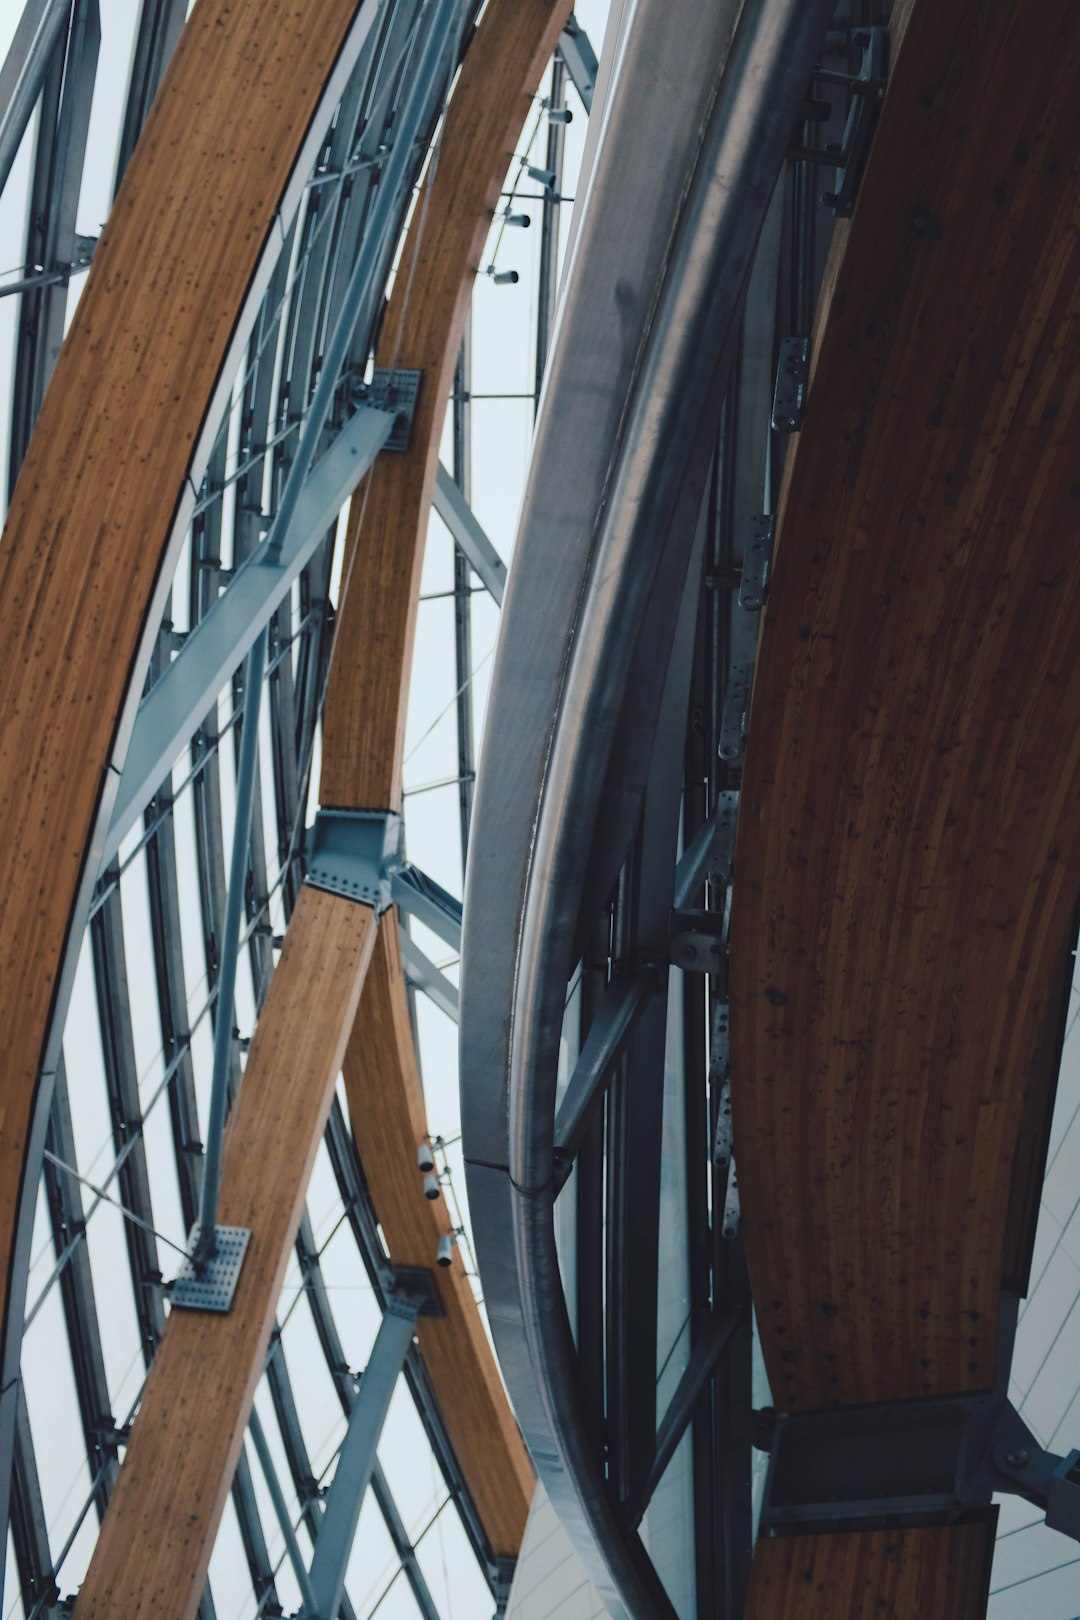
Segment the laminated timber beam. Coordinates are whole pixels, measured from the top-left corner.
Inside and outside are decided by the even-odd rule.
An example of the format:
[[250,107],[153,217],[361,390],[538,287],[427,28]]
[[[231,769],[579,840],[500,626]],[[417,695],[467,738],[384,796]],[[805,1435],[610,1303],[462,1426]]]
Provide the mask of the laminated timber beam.
[[911,0],[852,223],[840,227],[817,331],[804,423],[784,473],[774,570],[755,674],[737,838],[731,946],[731,1023],[734,1130],[747,1254],[774,1399],[785,1412],[988,1390],[995,1384],[998,1302],[1004,1284],[1024,1288],[1053,1082],[1063,969],[1075,924],[1080,816],[1080,703],[1077,437],[1080,432],[1080,18],[1069,4],[968,3],[947,7]]
[[[383,924],[365,984],[355,1033],[345,1054],[344,1077],[350,1115],[361,1153],[367,1183],[394,1265],[430,1269],[448,1222],[445,1202],[426,1199],[417,1169],[417,1146],[427,1138],[428,1130],[396,927]],[[416,1330],[424,1363],[476,1508],[497,1556],[516,1557],[535,1479],[503,1390],[457,1247],[451,1266],[437,1269],[436,1283],[445,1315],[420,1317]]]
[[931,1620],[981,1620],[987,1602],[996,1515],[989,1515],[956,1525],[765,1537],[756,1546],[745,1620],[880,1620]]
[[[529,101],[570,7],[562,0],[493,0],[469,48],[447,116],[435,179],[414,217],[426,226],[412,272],[400,275],[383,324],[384,347],[400,368],[407,352],[420,354],[424,378],[410,452],[377,463],[357,509],[365,515],[362,548],[355,549],[359,518],[352,518],[345,573],[348,586],[338,614],[333,671],[324,724],[322,804],[361,809],[400,803],[400,754],[420,565],[434,485],[442,414],[481,248]],[[258,1300],[249,1303],[247,1327],[229,1329],[230,1316],[196,1326],[180,1311],[170,1317],[124,1467],[78,1606],[78,1616],[144,1612],[136,1606],[149,1593],[147,1614],[186,1616],[194,1610],[254,1389],[264,1318],[267,1330],[295,1227],[266,1209],[243,1221],[233,1178],[243,1176],[234,1154],[256,1053],[266,1023],[309,1018],[313,1000],[320,1004],[320,1038],[344,1041],[353,1026],[354,1003],[323,1001],[320,974],[333,956],[340,909],[371,918],[363,906],[306,889],[286,932],[286,953],[299,926],[307,975],[277,968],[259,1023],[229,1138],[219,1216],[222,1224],[248,1224],[265,1232]],[[394,911],[380,925],[374,961],[357,964],[364,995],[345,1065],[352,1124],[394,1264],[431,1268],[448,1221],[423,1197],[415,1150],[427,1133]],[[445,1317],[418,1325],[423,1357],[452,1443],[495,1556],[516,1556],[533,1488],[532,1471],[508,1406],[459,1255],[437,1277]],[[192,1448],[183,1348],[198,1344],[203,1382],[222,1356],[237,1370],[199,1418],[196,1470],[150,1497],[149,1481],[170,1479],[173,1454]],[[292,1115],[291,1139],[308,1164],[326,1120],[310,1111]],[[268,1061],[261,1107],[277,1113],[291,1055],[282,1050]],[[359,754],[337,745],[336,717],[345,701],[372,724],[361,728]],[[357,769],[357,757],[389,764],[388,771]],[[275,1165],[264,1162],[260,1172],[272,1185]],[[283,1097],[279,1108],[288,1118],[293,1104]]]
[[79,1620],[189,1620],[197,1611],[215,1538],[267,1352],[276,1308],[318,1145],[325,1129],[346,1041],[376,938],[377,921],[370,907],[304,885],[256,1029],[226,1138],[218,1219],[222,1224],[248,1227],[252,1235],[229,1312],[172,1310],[150,1373],[126,1454],[76,1608]]
[[3,1364],[0,1420],[0,1511],[5,1507],[27,1261],[45,1125],[69,990],[105,829],[170,580],[210,447],[266,281],[327,123],[377,9],[375,0],[272,0],[258,7],[199,0],[175,53],[102,236],[17,484],[0,546],[0,827],[0,1014],[6,1034],[0,1095],[0,1291],[3,1301]]
[[[348,582],[339,613],[324,718],[321,804],[348,809],[399,809],[404,730],[422,561],[438,468],[438,446],[476,272],[518,134],[571,7],[565,0],[491,0],[468,52],[447,116],[439,163],[414,215],[414,226],[384,319],[376,363],[420,370],[423,375],[409,452],[378,462],[350,516],[343,576]],[[395,1264],[430,1265],[449,1223],[443,1204],[424,1201],[415,1167],[416,1146],[428,1133],[392,910],[382,928],[344,1068],[352,1122],[373,1200]],[[420,1344],[448,1432],[496,1555],[514,1556],[520,1543],[533,1487],[532,1471],[508,1406],[458,1252],[437,1279],[445,1315],[419,1323]]]

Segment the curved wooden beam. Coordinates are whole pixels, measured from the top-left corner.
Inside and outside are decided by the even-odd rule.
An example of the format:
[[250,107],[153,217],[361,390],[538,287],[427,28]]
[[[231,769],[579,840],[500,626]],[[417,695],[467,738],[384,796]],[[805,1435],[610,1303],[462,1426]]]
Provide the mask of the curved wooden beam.
[[39,1078],[55,1065],[75,954],[66,943],[80,934],[97,865],[93,833],[106,822],[175,559],[218,419],[257,306],[263,278],[281,250],[281,216],[294,210],[320,134],[320,108],[332,109],[357,49],[357,0],[270,0],[256,7],[200,0],[178,46],[105,229],[16,487],[0,547],[0,667],[3,671],[0,760],[0,1019],[6,1032],[0,1100],[0,1273],[5,1327],[4,1380],[16,1379],[26,1257],[34,1206],[49,1086],[39,1095]]
[[[391,1257],[396,1265],[434,1268],[439,1237],[450,1228],[445,1203],[426,1199],[417,1165],[417,1146],[426,1139],[428,1130],[396,927],[382,927],[364,988],[355,1033],[345,1056],[344,1075],[350,1115],[360,1145],[365,1176]],[[459,1251],[455,1248],[452,1266],[435,1271],[445,1316],[419,1318],[417,1330],[421,1351],[454,1451],[496,1556],[516,1557],[536,1481],[508,1404]]]
[[[414,227],[383,323],[377,364],[421,370],[423,375],[410,452],[380,459],[352,508],[346,546],[346,589],[338,618],[324,721],[321,803],[340,807],[396,809],[400,804],[402,750],[422,562],[437,471],[439,439],[479,260],[501,186],[537,85],[571,8],[566,0],[491,0],[471,45],[447,117],[438,166],[414,214]],[[416,1147],[427,1127],[396,938],[383,930],[344,1065],[351,1117],[374,1202],[395,1263],[432,1265],[440,1232],[450,1230],[444,1204],[425,1205],[416,1168]],[[424,1357],[452,1441],[494,1551],[513,1556],[521,1542],[534,1480],[458,1255],[438,1280],[446,1314],[418,1325]]]
[[204,1588],[209,1560],[269,1345],[273,1319],[317,1150],[326,1126],[345,1045],[377,934],[371,909],[304,885],[294,910],[279,963],[257,1025],[226,1139],[218,1217],[220,1224],[248,1227],[252,1235],[229,1313],[172,1310],[147,1381],[135,1425],[75,1611],[81,1620],[194,1620]]
[[321,803],[337,807],[397,809],[400,805],[402,752],[422,561],[435,485],[441,429],[480,257],[518,137],[528,115],[532,97],[571,9],[568,0],[492,0],[467,54],[461,80],[448,109],[439,162],[413,217],[415,221],[383,322],[375,364],[420,370],[423,375],[409,453],[380,459],[350,512],[344,572],[349,581],[339,614],[324,719]]
[[997,1509],[975,1520],[956,1525],[912,1529],[764,1537],[756,1546],[745,1620],[861,1620],[913,1620],[917,1617],[954,1620],[980,1620],[987,1602]]
[[1074,924],[1080,839],[1080,584],[1076,447],[1080,430],[1080,97],[1076,96],[1080,17],[1068,1],[942,5],[913,0],[856,208],[829,277],[804,424],[785,475],[774,578],[758,655],[740,812],[732,927],[733,1108],[747,1253],[775,1400],[785,1410],[987,1389],[994,1383],[998,1300],[1003,1281],[1023,1281],[1026,1211],[1052,1080],[1061,973]]

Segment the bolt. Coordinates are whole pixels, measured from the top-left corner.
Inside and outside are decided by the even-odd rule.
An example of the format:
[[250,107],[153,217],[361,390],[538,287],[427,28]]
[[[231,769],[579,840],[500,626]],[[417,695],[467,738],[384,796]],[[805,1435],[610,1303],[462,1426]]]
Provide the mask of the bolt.
[[1020,1448],[1008,1451],[1005,1456],[1005,1461],[1010,1468],[1019,1470],[1027,1467],[1030,1459],[1027,1449]]

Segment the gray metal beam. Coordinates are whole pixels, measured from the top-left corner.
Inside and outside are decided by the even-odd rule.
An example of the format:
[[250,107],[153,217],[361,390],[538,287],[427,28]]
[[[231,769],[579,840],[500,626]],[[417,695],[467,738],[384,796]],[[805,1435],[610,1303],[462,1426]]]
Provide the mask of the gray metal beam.
[[646,966],[633,975],[610,983],[590,1027],[556,1116],[554,1138],[554,1152],[568,1168],[590,1123],[595,1105],[606,1086],[649,999],[660,987],[660,977],[654,968]]
[[451,475],[440,463],[438,470],[434,500],[435,510],[447,526],[457,544],[486,589],[498,606],[502,605],[507,573],[506,566],[476,519],[462,492]]
[[393,873],[390,879],[390,893],[393,903],[416,918],[453,949],[460,950],[461,938],[461,903],[417,868],[407,865],[400,871]]
[[0,73],[0,192],[3,189],[42,86],[51,56],[61,36],[70,12],[70,0],[27,0]]
[[101,860],[103,868],[111,860],[196,729],[325,536],[348,496],[371,466],[394,424],[394,414],[363,407],[352,417],[310,472],[298,501],[276,565],[264,561],[262,548],[244,563],[221,598],[188,637],[180,653],[146,697],[138,711]]
[[410,984],[420,989],[450,1018],[457,1024],[459,1017],[458,989],[419,948],[403,928],[400,935],[402,958],[406,976]]
[[411,1344],[420,1297],[396,1293],[391,1295],[360,1385],[360,1394],[352,1409],[323,1519],[317,1535],[309,1580],[310,1599],[306,1598],[301,1614],[302,1620],[335,1620],[343,1592],[346,1571],[365,1493],[376,1460],[376,1449],[395,1386]]
[[571,16],[560,38],[558,50],[587,113],[591,113],[593,96],[598,72],[598,62],[588,36],[578,23],[575,17]]

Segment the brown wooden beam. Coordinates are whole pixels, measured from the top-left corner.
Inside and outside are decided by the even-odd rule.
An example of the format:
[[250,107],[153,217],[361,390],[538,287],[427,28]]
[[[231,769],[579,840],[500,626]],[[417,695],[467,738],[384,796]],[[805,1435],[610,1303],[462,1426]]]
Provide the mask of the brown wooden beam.
[[172,1310],[151,1370],[118,1480],[75,1610],[80,1620],[191,1620],[197,1611],[215,1538],[269,1344],[273,1319],[315,1155],[325,1127],[344,1050],[375,941],[377,922],[368,907],[304,886],[299,897],[257,1026],[226,1138],[218,1221],[248,1227],[252,1235],[229,1313]]
[[257,6],[201,0],[183,33],[104,231],[13,496],[0,550],[0,1022],[6,1033],[0,1084],[0,1290],[6,1324],[12,1299],[11,1267],[20,1210],[32,1222],[39,1163],[24,1166],[65,946],[79,900],[96,875],[91,829],[107,810],[168,587],[168,560],[180,547],[193,456],[254,316],[253,282],[265,253],[280,235],[277,212],[356,12],[358,0],[266,0]]
[[997,1511],[991,1508],[985,1516],[956,1526],[761,1537],[755,1549],[745,1620],[897,1620],[981,1620],[987,1602]]
[[[435,1269],[438,1240],[451,1226],[445,1202],[425,1198],[416,1149],[427,1138],[428,1128],[393,912],[379,935],[343,1068],[351,1121],[361,1150],[366,1179],[393,1263]],[[506,1398],[458,1248],[450,1267],[435,1270],[444,1317],[419,1319],[417,1331],[423,1357],[454,1451],[495,1554],[511,1558],[517,1554],[536,1481]]]
[[491,0],[464,61],[460,80],[448,110],[438,167],[418,205],[382,327],[376,364],[421,370],[423,376],[409,453],[380,458],[351,509],[346,546],[346,589],[338,622],[324,718],[321,803],[338,807],[396,808],[400,803],[402,751],[421,568],[434,490],[441,430],[480,258],[516,142],[528,116],[532,99],[571,9],[568,0]]
[[[382,328],[377,364],[421,370],[423,377],[409,453],[380,458],[351,511],[346,547],[345,590],[338,620],[324,719],[321,803],[340,807],[393,808],[400,804],[402,751],[420,577],[438,461],[438,446],[477,268],[506,173],[535,91],[571,9],[566,0],[491,0],[469,49],[447,116],[438,166],[418,206]],[[427,1128],[396,938],[384,930],[344,1066],[353,1127],[376,1209],[395,1263],[432,1265],[439,1235],[451,1228],[444,1204],[426,1205],[416,1167],[416,1149]],[[446,1316],[419,1324],[423,1355],[451,1439],[492,1547],[498,1554],[517,1554],[534,1479],[459,1257],[439,1276]]]
[[1051,1093],[1062,967],[1073,925],[1080,843],[1080,585],[1076,445],[1080,436],[1080,14],[1065,0],[942,5],[912,0],[856,208],[828,275],[804,423],[785,472],[772,588],[764,619],[750,718],[737,843],[731,952],[733,1108],[747,1254],[776,1404],[787,1409],[985,1389],[994,1381],[998,1293],[1024,1247],[1014,1234]]

